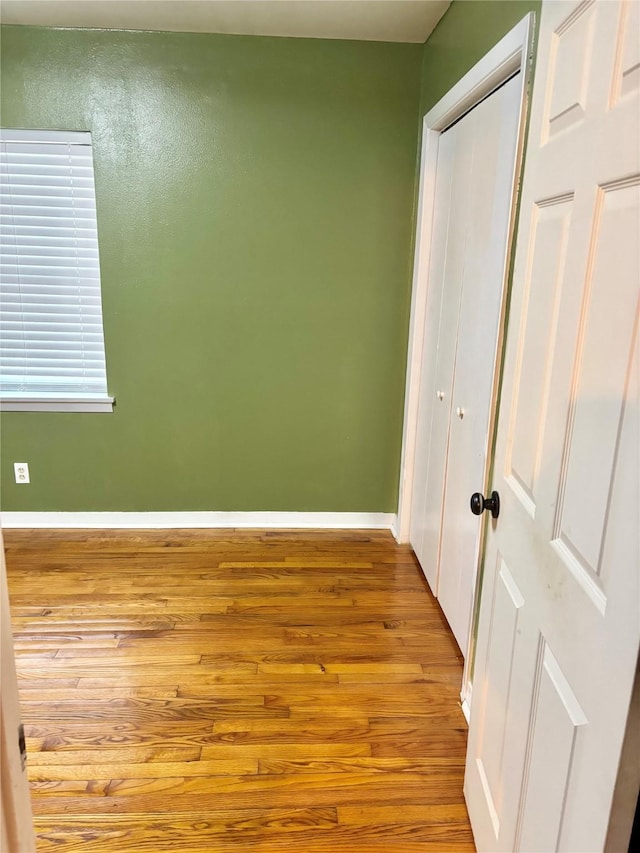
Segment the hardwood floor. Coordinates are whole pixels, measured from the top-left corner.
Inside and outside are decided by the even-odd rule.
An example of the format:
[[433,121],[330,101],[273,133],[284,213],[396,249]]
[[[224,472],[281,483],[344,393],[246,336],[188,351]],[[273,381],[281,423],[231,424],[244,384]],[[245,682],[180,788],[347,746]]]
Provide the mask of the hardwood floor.
[[407,853],[475,850],[462,794],[466,725],[458,703],[463,659],[408,547],[398,546],[387,532],[141,531],[8,531],[4,534],[38,851],[114,851],[204,853],[233,850],[266,853]]

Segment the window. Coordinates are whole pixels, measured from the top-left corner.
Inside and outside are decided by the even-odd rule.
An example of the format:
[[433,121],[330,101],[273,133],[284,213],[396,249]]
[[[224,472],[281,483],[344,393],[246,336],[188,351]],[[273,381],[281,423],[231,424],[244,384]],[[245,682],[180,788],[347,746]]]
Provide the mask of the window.
[[0,130],[0,401],[3,411],[111,411],[113,402],[107,391],[91,134],[82,132]]

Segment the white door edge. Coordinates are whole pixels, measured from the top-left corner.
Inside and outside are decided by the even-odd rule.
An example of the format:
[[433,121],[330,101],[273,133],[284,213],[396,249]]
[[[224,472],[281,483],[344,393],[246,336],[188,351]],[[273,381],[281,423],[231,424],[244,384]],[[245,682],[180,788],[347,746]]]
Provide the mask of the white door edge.
[[2,692],[0,696],[0,802],[1,806],[0,835],[0,850],[18,853],[35,853],[36,847],[32,815],[29,785],[19,740],[19,728],[21,721],[21,713],[15,662],[2,532],[0,527],[0,655],[2,675]]

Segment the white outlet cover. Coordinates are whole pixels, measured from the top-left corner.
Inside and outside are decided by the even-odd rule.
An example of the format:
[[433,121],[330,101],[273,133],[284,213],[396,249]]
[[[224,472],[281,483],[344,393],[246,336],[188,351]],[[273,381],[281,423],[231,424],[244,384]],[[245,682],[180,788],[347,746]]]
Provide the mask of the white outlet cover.
[[20,462],[16,462],[14,465],[15,482],[18,484],[30,484],[29,468],[28,463]]

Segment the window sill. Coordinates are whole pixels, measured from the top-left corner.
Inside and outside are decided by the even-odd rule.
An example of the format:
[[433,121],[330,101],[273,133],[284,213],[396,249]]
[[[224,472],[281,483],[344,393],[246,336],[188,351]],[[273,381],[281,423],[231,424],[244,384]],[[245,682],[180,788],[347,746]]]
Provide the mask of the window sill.
[[24,412],[28,411],[51,412],[113,412],[115,398],[101,395],[74,396],[70,395],[28,395],[22,396],[5,395],[0,399],[0,412]]

